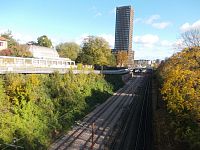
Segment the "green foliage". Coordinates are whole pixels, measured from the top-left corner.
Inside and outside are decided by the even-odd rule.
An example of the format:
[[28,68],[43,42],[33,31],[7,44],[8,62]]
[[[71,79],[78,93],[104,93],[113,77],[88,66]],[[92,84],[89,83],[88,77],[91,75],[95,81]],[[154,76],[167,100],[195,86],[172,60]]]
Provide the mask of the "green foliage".
[[52,43],[50,39],[45,35],[38,37],[37,40],[37,44],[40,46],[51,48],[52,47]]
[[105,75],[105,80],[112,85],[113,85],[113,90],[116,91],[117,90],[124,85],[124,82],[122,80],[122,75]]
[[39,75],[31,74],[33,75],[8,74],[0,77],[0,148],[4,148],[6,147],[5,143],[12,143],[13,138],[21,139],[17,143],[17,145],[22,146],[26,149],[46,149],[50,143],[56,136],[57,134],[69,129],[75,120],[79,119],[93,109],[97,103],[102,103],[113,93],[113,89],[112,85],[106,82],[103,76],[94,74],[79,74],[75,75],[71,73],[62,75],[57,73],[49,75]]
[[198,122],[200,119],[200,106],[199,104],[200,96],[200,47],[194,47],[192,48],[187,48],[180,52],[176,54],[170,58],[158,68],[159,76],[161,77],[162,85],[161,91],[163,98],[166,102],[168,111],[170,112],[173,117],[173,123],[172,124],[176,130],[177,138],[185,140],[189,142],[192,150],[193,146],[200,148],[200,139],[195,132],[200,132],[200,125]]
[[82,70],[83,68],[83,64],[79,63],[78,65],[77,63],[77,68],[78,70]]
[[84,64],[95,65],[93,64],[102,65],[112,65],[116,63],[112,61],[115,61],[114,58],[111,53],[111,48],[110,50],[109,45],[107,41],[104,41],[106,40],[100,37],[90,36],[83,41],[82,51],[79,55],[76,61]]
[[22,138],[18,143],[26,149],[38,149],[35,147],[40,147],[41,145],[45,146],[50,142],[51,138],[49,134],[54,126],[58,126],[56,119],[56,114],[53,113],[54,107],[53,103],[45,91],[45,87],[43,85],[42,80],[40,80],[41,76],[35,75],[17,75],[9,74],[4,77],[5,93],[7,96],[6,100],[9,105],[7,115],[3,116],[2,119],[4,121],[0,127],[3,132],[0,139],[5,142],[11,142],[14,137]]
[[[62,118],[60,123],[64,126],[66,126],[66,122],[68,123],[67,127],[70,127],[71,123],[78,118],[82,116],[95,105],[89,105],[87,104],[92,102],[84,100],[88,97],[92,97],[93,102],[92,103],[96,105],[96,100],[92,95],[92,90],[100,92],[102,96],[108,93],[110,93],[108,95],[112,93],[112,88],[105,81],[102,76],[101,76],[94,74],[84,75],[86,74],[80,74],[76,75],[70,74],[60,75],[57,73],[51,76],[49,81],[47,84],[50,90],[49,93],[50,93],[56,107],[57,112],[61,118]],[[103,101],[106,99],[102,99]]]
[[117,64],[116,58],[114,54],[111,53],[111,56],[109,60],[109,66],[116,66]]
[[76,60],[77,57],[80,50],[80,46],[77,44],[73,42],[67,42],[65,43],[60,43],[60,44],[56,46],[56,50],[58,51],[60,57],[69,58],[72,60]]

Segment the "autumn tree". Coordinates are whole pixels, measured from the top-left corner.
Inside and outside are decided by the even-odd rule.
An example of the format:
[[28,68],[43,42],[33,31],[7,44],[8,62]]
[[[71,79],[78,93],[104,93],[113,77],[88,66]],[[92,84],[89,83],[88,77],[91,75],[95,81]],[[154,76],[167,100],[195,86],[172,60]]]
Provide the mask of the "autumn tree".
[[50,39],[45,35],[38,37],[37,40],[38,45],[41,46],[51,48],[52,47],[52,43]]
[[158,70],[159,74],[162,79],[162,85],[161,92],[165,101],[167,105],[167,109],[172,116],[172,124],[175,129],[176,135],[180,139],[188,141],[193,149],[199,149],[200,146],[198,138],[200,130],[200,126],[199,122],[200,118],[200,71],[200,47],[192,47],[190,48],[186,48],[182,51],[176,54],[175,54],[159,66]]
[[128,57],[128,52],[126,51],[118,51],[116,55],[117,61],[117,65],[121,66],[119,67],[126,66],[127,65]]
[[90,36],[86,38],[85,38],[82,45],[82,50],[77,59],[79,61],[82,63],[86,64],[95,65],[93,64],[102,65],[109,65],[111,64],[112,56],[111,50],[108,43],[105,39],[104,39],[100,37]]
[[66,58],[70,58],[72,60],[76,60],[77,57],[80,50],[80,46],[77,44],[73,42],[66,42],[64,43],[60,43],[60,44],[56,46],[56,47],[57,52],[58,50],[59,56]]
[[23,57],[31,57],[33,56],[31,52],[28,50],[28,46],[26,45],[20,44],[16,44],[18,45],[12,46],[12,48],[8,48],[0,51],[0,55],[4,56],[8,56]]

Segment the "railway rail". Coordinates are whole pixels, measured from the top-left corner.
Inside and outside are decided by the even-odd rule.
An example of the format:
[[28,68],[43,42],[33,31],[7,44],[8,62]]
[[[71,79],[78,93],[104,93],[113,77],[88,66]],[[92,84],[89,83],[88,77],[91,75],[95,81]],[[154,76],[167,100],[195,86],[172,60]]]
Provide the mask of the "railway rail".
[[[53,150],[74,149],[104,149],[104,143],[105,138],[112,130],[115,125],[120,119],[121,115],[125,108],[126,108],[131,104],[133,103],[134,99],[135,92],[138,87],[144,79],[143,77],[137,77],[137,78],[130,80],[124,87],[119,90],[111,97],[104,103],[98,107],[92,112],[84,118],[82,124],[74,127],[73,130],[58,140],[53,144],[50,146],[49,150]],[[95,128],[91,129],[91,126],[94,125],[95,123]]]
[[135,99],[130,105],[128,110],[125,111],[122,115],[123,120],[118,124],[117,123],[115,131],[110,137],[110,143],[108,143],[108,149],[117,150],[122,150],[120,149],[127,150],[131,149],[136,150],[150,150],[152,146],[151,145],[151,127],[151,81],[150,77],[146,77],[145,81],[142,86],[139,90],[138,95]]

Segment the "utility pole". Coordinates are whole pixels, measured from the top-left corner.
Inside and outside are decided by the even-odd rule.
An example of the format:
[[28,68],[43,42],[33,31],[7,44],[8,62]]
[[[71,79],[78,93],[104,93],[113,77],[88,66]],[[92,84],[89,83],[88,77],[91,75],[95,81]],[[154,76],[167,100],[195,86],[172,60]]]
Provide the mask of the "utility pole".
[[91,150],[93,150],[93,147],[95,143],[94,142],[94,133],[95,123],[92,123],[92,141]]

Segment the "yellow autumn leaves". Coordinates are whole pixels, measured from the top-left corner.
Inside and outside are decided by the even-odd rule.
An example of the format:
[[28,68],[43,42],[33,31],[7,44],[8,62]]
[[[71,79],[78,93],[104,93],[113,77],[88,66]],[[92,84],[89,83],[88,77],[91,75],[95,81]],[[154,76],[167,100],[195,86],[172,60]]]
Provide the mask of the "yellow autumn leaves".
[[[200,106],[200,47],[194,47],[192,48],[187,48],[180,52],[174,55],[163,63],[162,63],[158,69],[159,74],[161,78],[162,82],[161,94],[162,94],[167,106],[168,111],[170,112],[175,123],[175,127],[177,131],[180,131],[178,137],[184,137],[194,146],[200,145]],[[191,132],[188,132],[188,128],[189,130]],[[199,131],[199,136],[197,135]]]

